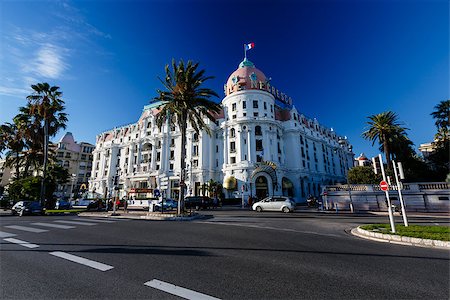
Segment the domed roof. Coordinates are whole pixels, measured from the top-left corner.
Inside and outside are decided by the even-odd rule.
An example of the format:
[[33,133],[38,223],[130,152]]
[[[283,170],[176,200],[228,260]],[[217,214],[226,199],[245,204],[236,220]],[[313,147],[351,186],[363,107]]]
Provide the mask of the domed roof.
[[245,58],[239,65],[238,69],[233,72],[229,77],[226,84],[225,91],[227,96],[233,92],[245,89],[260,89],[260,82],[266,85],[267,78],[262,71],[256,68],[254,64],[250,61]]

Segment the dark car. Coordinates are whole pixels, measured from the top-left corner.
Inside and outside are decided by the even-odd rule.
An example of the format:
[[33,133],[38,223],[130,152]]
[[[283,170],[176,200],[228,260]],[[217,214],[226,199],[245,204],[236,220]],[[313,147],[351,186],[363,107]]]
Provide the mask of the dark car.
[[213,207],[213,199],[210,198],[205,196],[187,196],[189,197],[185,197],[185,208],[191,209],[189,208],[201,209],[205,209]]
[[18,214],[19,216],[37,214],[44,214],[44,210],[40,203],[35,201],[19,201],[13,206],[11,210],[13,215]]
[[70,209],[71,207],[71,205],[69,201],[61,200],[62,199],[58,200],[57,200],[55,204],[55,209],[60,210],[66,209]]

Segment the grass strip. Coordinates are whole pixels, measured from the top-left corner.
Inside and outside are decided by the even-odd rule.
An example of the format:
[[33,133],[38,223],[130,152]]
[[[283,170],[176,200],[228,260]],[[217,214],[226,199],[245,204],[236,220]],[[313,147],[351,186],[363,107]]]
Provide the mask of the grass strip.
[[[395,224],[396,231],[395,235],[427,239],[446,241],[450,241],[450,226],[428,225],[409,225],[407,228],[403,225]],[[390,232],[390,224],[370,224],[361,226],[362,229],[374,232],[389,234],[394,234]]]

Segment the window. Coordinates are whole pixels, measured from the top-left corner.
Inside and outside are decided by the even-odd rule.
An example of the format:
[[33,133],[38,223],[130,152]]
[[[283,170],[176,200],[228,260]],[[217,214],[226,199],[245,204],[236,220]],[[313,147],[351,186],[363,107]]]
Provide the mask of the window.
[[245,109],[246,109],[246,101],[242,101],[242,108]]
[[235,136],[235,130],[233,127],[230,131],[230,137],[234,138]]
[[300,142],[303,146],[304,144],[304,140],[302,135],[300,135]]
[[158,163],[156,166],[156,170],[159,170],[160,169],[160,165]]
[[264,110],[267,110],[267,104],[265,101],[263,104]]
[[193,163],[193,167],[198,167],[198,160],[194,160]]
[[199,140],[199,138],[198,133],[194,133],[193,136],[193,140],[194,142],[198,142]]
[[174,158],[174,150],[171,150],[170,153],[170,159],[173,160]]
[[193,156],[198,156],[198,145],[194,145],[193,148]]
[[259,101],[255,100],[253,102],[253,108],[258,108],[258,102]]
[[262,131],[261,126],[256,126],[255,129],[255,135],[260,136],[262,135]]
[[236,152],[235,144],[234,140],[233,142],[230,142],[230,152],[234,153],[235,152]]
[[259,116],[258,112],[254,112],[254,117],[258,117]]
[[258,162],[262,162],[263,161],[263,157],[261,155],[257,155],[256,157],[256,161]]
[[216,153],[220,152],[219,151],[219,147],[220,146],[216,145]]
[[231,164],[235,164],[236,162],[236,157],[232,156],[231,158],[230,156],[230,162]]
[[232,103],[232,111],[236,111],[236,103]]
[[174,147],[175,145],[175,139],[173,138],[172,137],[170,147]]
[[257,139],[256,142],[256,151],[262,151],[263,149],[263,144],[261,139]]
[[271,105],[271,111],[273,114],[273,105]]
[[237,115],[232,115],[232,119],[236,119],[237,117]]
[[159,161],[160,161],[161,155],[160,151],[159,153],[158,151],[157,154],[156,160]]
[[170,163],[169,168],[169,170],[173,170],[174,166],[174,164],[172,163]]

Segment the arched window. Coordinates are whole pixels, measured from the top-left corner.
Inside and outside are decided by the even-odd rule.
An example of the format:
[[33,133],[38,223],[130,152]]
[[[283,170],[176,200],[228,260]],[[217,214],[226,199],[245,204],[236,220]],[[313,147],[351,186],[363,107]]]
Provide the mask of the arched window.
[[261,126],[256,126],[255,129],[255,135],[259,136],[263,135],[262,134]]
[[199,138],[198,133],[194,133],[193,136],[193,141],[196,142],[200,139]]
[[231,138],[235,137],[235,130],[233,127],[230,131],[230,137],[233,137]]

